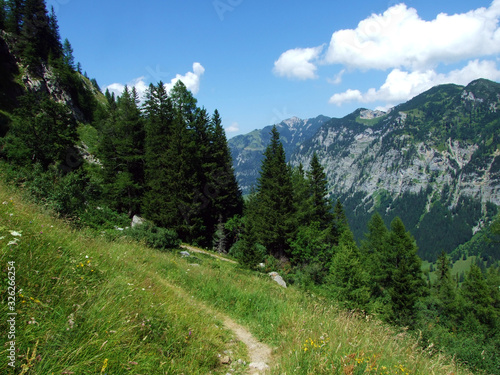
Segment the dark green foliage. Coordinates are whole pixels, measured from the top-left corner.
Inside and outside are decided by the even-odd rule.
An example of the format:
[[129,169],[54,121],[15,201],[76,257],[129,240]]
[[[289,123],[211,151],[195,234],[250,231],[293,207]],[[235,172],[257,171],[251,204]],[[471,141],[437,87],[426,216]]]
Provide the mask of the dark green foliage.
[[354,241],[352,233],[348,229],[343,231],[341,236],[330,266],[330,274],[328,277],[329,283],[328,287],[332,296],[339,301],[345,307],[349,309],[357,309],[364,310],[367,308],[370,297],[370,291],[368,285],[368,275],[363,267],[362,262],[361,255]]
[[112,208],[125,213],[130,217],[141,212],[140,208],[143,190],[144,176],[143,158],[144,154],[144,128],[139,108],[137,95],[134,88],[130,91],[126,86],[123,95],[118,99],[117,108],[101,128],[101,139],[99,157],[103,167],[102,172],[103,184],[105,196]]
[[410,233],[406,231],[405,227],[400,218],[395,218],[391,224],[391,230],[387,239],[387,248],[383,256],[383,262],[387,264],[388,268],[386,269],[385,282],[388,288],[391,299],[393,312],[391,319],[401,325],[413,325],[416,314],[416,302],[424,293],[425,283],[422,276],[421,265],[421,260],[417,254],[417,248],[413,238]]
[[249,213],[251,222],[255,229],[257,241],[265,247],[270,254],[278,258],[290,255],[290,240],[294,238],[296,228],[295,211],[291,173],[291,169],[286,163],[284,150],[279,138],[279,134],[275,127],[272,128],[271,141],[264,154],[258,185],[254,200],[253,206]]
[[135,227],[124,230],[124,234],[133,238],[139,241],[144,242],[150,247],[164,251],[168,249],[172,249],[178,247],[181,242],[174,230],[159,227],[148,221],[144,223],[136,226]]
[[350,230],[348,222],[342,203],[338,199],[334,208],[333,217],[330,228],[330,233],[331,241],[334,245],[338,245],[342,235],[346,230]]
[[6,3],[6,16],[5,23],[6,31],[19,35],[21,31],[22,22],[23,14],[24,0],[6,0],[5,5]]
[[361,250],[365,267],[370,275],[372,281],[371,286],[371,293],[374,298],[382,298],[386,293],[386,289],[389,285],[389,277],[390,273],[388,268],[391,266],[384,260],[386,251],[389,232],[384,223],[382,218],[377,211],[372,217],[368,224],[368,232],[365,236],[365,239],[362,243]]
[[72,70],[75,70],[75,63],[73,53],[73,49],[67,37],[64,41],[62,49],[63,57],[63,63]]
[[438,313],[442,318],[442,323],[448,322],[451,323],[455,320],[458,308],[458,304],[456,292],[456,284],[451,275],[450,268],[450,261],[446,254],[443,251],[437,262],[437,282],[433,285],[435,294],[438,300]]
[[32,73],[37,74],[38,68],[42,62],[47,62],[51,51],[56,58],[60,52],[57,48],[60,44],[60,41],[56,39],[59,35],[55,34],[54,25],[50,25],[53,21],[50,20],[43,0],[26,0],[23,9],[23,13],[20,43],[21,58]]
[[68,108],[61,104],[55,102],[47,96],[38,96],[34,94],[27,94],[20,98],[20,106],[14,113],[14,117],[10,127],[10,131],[4,140],[4,147],[3,152],[8,159],[21,165],[25,165],[35,162],[39,163],[45,171],[50,164],[61,162],[65,160],[68,152],[77,140],[76,123]]
[[307,174],[309,180],[312,210],[310,220],[314,222],[319,222],[322,229],[326,229],[332,220],[331,208],[331,204],[328,198],[328,189],[326,176],[316,153],[314,153],[310,164],[310,168]]

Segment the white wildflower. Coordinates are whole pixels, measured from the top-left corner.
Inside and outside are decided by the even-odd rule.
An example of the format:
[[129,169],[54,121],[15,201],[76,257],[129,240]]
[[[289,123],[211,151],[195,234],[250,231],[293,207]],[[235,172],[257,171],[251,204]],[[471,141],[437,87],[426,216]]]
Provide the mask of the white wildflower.
[[16,237],[20,237],[23,235],[19,232],[15,231],[10,231],[11,235]]

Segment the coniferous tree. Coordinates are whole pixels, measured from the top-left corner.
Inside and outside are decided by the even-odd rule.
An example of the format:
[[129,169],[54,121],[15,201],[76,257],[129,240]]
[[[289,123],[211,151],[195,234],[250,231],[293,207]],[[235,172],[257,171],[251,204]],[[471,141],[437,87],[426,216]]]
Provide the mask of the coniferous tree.
[[212,219],[216,225],[220,237],[217,241],[216,248],[221,252],[227,252],[228,248],[227,237],[224,224],[232,217],[236,215],[241,215],[243,211],[243,198],[237,182],[232,164],[232,159],[220,116],[216,109],[211,119],[211,131],[207,157],[211,158],[213,167],[207,171],[207,180],[208,184],[204,191],[213,201],[213,208]]
[[338,245],[340,238],[342,234],[345,230],[349,229],[349,225],[347,219],[343,206],[338,199],[334,207],[333,218],[331,222],[330,231],[330,242],[334,245]]
[[49,17],[49,23],[50,37],[48,42],[49,44],[49,49],[51,53],[53,58],[59,58],[62,53],[62,47],[61,40],[57,18],[56,14],[52,5],[51,10]]
[[103,176],[105,192],[113,208],[125,213],[130,217],[141,212],[141,202],[144,185],[144,169],[143,165],[144,149],[144,125],[138,105],[138,98],[135,89],[130,90],[126,86],[123,93],[118,99],[116,110],[112,111],[109,118],[101,129],[100,159],[103,166]]
[[299,164],[299,166],[292,169],[292,173],[291,176],[294,194],[294,202],[295,206],[296,214],[297,225],[300,227],[307,226],[311,223],[311,218],[312,214],[311,210],[311,197],[310,184],[305,172],[302,164]]
[[370,291],[368,285],[368,276],[362,265],[361,256],[355,242],[351,231],[347,228],[342,233],[331,262],[329,280],[330,280],[329,287],[333,296],[343,304],[346,308],[353,309],[366,309],[370,298]]
[[[149,219],[162,226],[167,226],[173,223],[167,218],[169,214],[167,211],[169,207],[166,202],[168,189],[166,189],[170,182],[168,176],[168,171],[171,162],[168,158],[169,153],[167,151],[170,146],[174,114],[171,101],[168,96],[163,83],[160,81],[156,87],[152,83],[146,93],[144,111],[146,116],[145,133],[145,175],[146,191],[143,204],[145,216]],[[107,92],[108,101],[112,101],[111,95]]]
[[476,265],[472,265],[469,272],[467,273],[464,281],[460,289],[460,295],[462,299],[462,314],[465,324],[470,331],[475,331],[478,327],[477,322],[486,327],[493,328],[498,317],[498,313],[493,306],[494,301],[492,297],[484,276],[480,268]]
[[75,70],[75,64],[73,52],[73,49],[67,37],[64,41],[62,49],[63,55],[63,60],[64,64],[72,70]]
[[392,315],[391,319],[395,322],[402,325],[413,325],[416,312],[416,301],[424,294],[425,282],[422,277],[421,264],[421,260],[417,254],[417,248],[414,240],[410,233],[406,231],[403,223],[398,216],[391,223],[391,231],[388,237],[388,257],[382,261],[388,262],[389,267],[389,293],[391,297],[392,309]]
[[22,58],[29,67],[32,72],[35,72],[40,63],[48,60],[49,55],[54,43],[52,39],[52,31],[44,0],[26,0],[22,12],[23,16],[20,44]]
[[449,258],[444,251],[437,260],[437,279],[434,288],[438,301],[440,315],[443,316],[443,320],[454,321],[456,317],[455,315],[457,311],[457,300],[455,284],[450,271]]
[[364,261],[365,267],[369,274],[371,279],[371,293],[376,299],[384,296],[386,291],[390,284],[390,276],[389,267],[393,267],[384,260],[387,259],[386,253],[388,250],[388,236],[389,232],[382,218],[378,212],[375,212],[368,223],[368,232],[365,236],[365,239],[362,243],[361,249]]
[[331,205],[327,195],[328,191],[327,186],[327,179],[322,166],[319,162],[318,155],[314,153],[310,164],[310,168],[308,173],[308,177],[310,185],[311,199],[312,209],[311,220],[319,222],[321,229],[326,229],[331,222],[332,218],[330,211]]
[[64,105],[53,101],[47,96],[38,96],[34,94],[27,94],[19,99],[20,107],[16,109],[10,131],[6,138],[4,151],[10,159],[22,164],[28,164],[32,162],[40,163],[44,171],[51,164],[64,161],[68,149],[76,143],[77,136],[76,129],[77,125],[69,109]]
[[295,208],[293,200],[293,188],[291,178],[291,168],[286,164],[285,157],[285,153],[276,128],[274,125],[271,132],[271,141],[265,151],[257,187],[255,202],[255,206],[251,211],[252,214],[250,218],[255,228],[258,242],[265,246],[268,252],[275,257],[279,258],[285,256],[290,257],[290,242],[294,237],[296,229],[295,214]]
[[6,0],[6,14],[5,27],[7,31],[18,35],[21,33],[23,14],[24,0]]

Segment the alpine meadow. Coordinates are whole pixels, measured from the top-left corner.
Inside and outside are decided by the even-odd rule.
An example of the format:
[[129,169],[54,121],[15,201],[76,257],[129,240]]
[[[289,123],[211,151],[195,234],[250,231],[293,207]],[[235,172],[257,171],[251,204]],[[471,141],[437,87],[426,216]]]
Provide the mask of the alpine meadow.
[[[467,83],[442,80],[387,108],[359,108],[341,117],[321,115],[302,119],[292,115],[227,139],[223,109],[208,110],[198,94],[203,67],[197,62],[186,75],[144,84],[144,77],[129,84],[101,85],[84,71],[68,38],[62,38],[58,15],[62,6],[83,6],[38,0],[0,0],[0,267],[1,271],[0,372],[8,375],[93,374],[260,374],[429,375],[500,374],[500,83],[489,75],[471,77]],[[317,81],[328,64],[341,64],[341,49],[329,54],[344,30],[334,32],[330,46],[289,49],[275,61],[273,75],[292,79],[296,88],[308,79]],[[251,5],[241,1],[210,1],[218,27],[234,24]],[[403,20],[406,10],[416,25],[421,19],[402,3],[371,17],[385,27],[382,18]],[[363,92],[345,91],[365,104],[383,89]],[[461,18],[492,14],[500,3],[494,0],[490,8],[463,13]],[[228,102],[244,101],[255,95],[240,87]],[[212,87],[208,102],[218,101],[222,91]],[[347,66],[329,85],[338,84],[352,67]],[[217,45],[211,55],[221,54],[220,61],[231,58]],[[385,29],[376,35],[358,35],[375,40],[386,38]],[[336,105],[346,95],[336,93],[329,102]],[[426,58],[408,55],[414,65]],[[261,95],[267,100],[273,97],[263,86]],[[178,44],[171,35],[163,44]]]

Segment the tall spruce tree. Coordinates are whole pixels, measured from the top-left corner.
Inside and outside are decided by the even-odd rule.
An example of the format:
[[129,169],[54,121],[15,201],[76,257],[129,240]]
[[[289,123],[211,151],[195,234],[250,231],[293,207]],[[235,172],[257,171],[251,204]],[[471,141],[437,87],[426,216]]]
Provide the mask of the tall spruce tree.
[[312,210],[311,219],[312,221],[316,221],[320,223],[320,229],[326,229],[330,225],[333,218],[331,212],[331,205],[328,197],[327,180],[326,176],[316,153],[314,153],[310,163],[310,167],[307,175],[309,180],[310,188]]
[[331,263],[329,279],[329,288],[334,298],[340,301],[345,308],[352,309],[357,309],[366,310],[370,297],[370,290],[368,286],[368,276],[363,267],[359,250],[356,245],[352,232],[348,228],[343,231]]
[[26,0],[22,11],[23,17],[20,42],[22,60],[29,66],[29,69],[33,72],[35,72],[40,63],[48,60],[51,48],[54,44],[49,18],[44,0]]
[[53,101],[46,95],[37,95],[29,93],[19,98],[20,106],[15,111],[10,131],[5,139],[4,150],[8,158],[20,164],[39,163],[45,171],[51,165],[65,160],[68,149],[76,144],[77,136],[77,125],[69,109],[64,105]]
[[362,242],[361,250],[364,261],[365,268],[369,273],[371,280],[371,293],[376,299],[384,296],[390,284],[390,278],[392,265],[385,262],[388,257],[386,253],[388,250],[388,238],[389,232],[380,214],[376,211],[372,216],[368,224],[368,232]]
[[213,212],[211,215],[211,219],[216,226],[219,234],[215,244],[218,251],[223,252],[227,252],[229,244],[227,242],[227,235],[224,224],[232,217],[236,215],[241,215],[243,211],[243,198],[236,179],[232,163],[232,158],[219,113],[216,109],[211,119],[211,131],[208,152],[206,157],[212,159],[212,168],[206,171],[208,184],[203,192],[212,200]]
[[257,241],[264,246],[270,254],[277,258],[290,256],[290,242],[294,237],[296,229],[295,210],[291,177],[291,169],[286,163],[284,149],[279,137],[279,133],[274,125],[271,131],[271,141],[265,151],[257,186],[255,201],[250,218],[257,234]]
[[[143,200],[144,215],[158,225],[166,227],[173,224],[169,217],[170,216],[168,200],[169,200],[168,193],[171,191],[167,187],[169,183],[169,175],[168,171],[172,162],[169,158],[168,148],[170,147],[174,115],[171,101],[167,94],[164,84],[160,81],[156,87],[152,83],[146,93],[146,98],[144,106],[145,120],[145,179],[146,191]],[[112,100],[108,93],[109,100]]]
[[401,325],[413,325],[416,313],[416,303],[419,297],[423,295],[425,289],[425,285],[421,268],[421,260],[417,254],[417,247],[413,238],[409,232],[407,232],[403,223],[398,216],[391,223],[391,231],[388,237],[388,251],[383,262],[387,262],[389,274],[389,293],[391,297],[392,307],[392,315],[391,320]]
[[138,105],[138,98],[136,90],[125,87],[124,91],[117,101],[117,107],[111,114],[109,118],[101,128],[101,141],[99,149],[99,158],[102,163],[103,180],[106,195],[112,207],[121,212],[127,213],[130,217],[141,212],[141,203],[144,185],[144,168],[143,164],[144,152],[144,124]]
[[451,321],[455,321],[458,306],[457,305],[457,299],[455,283],[451,275],[450,268],[450,262],[448,257],[444,251],[443,251],[437,261],[437,279],[434,285],[434,289],[438,302],[439,312],[442,317],[443,322],[446,320]]
[[349,229],[349,225],[347,219],[342,203],[337,199],[336,203],[334,207],[333,218],[331,222],[330,229],[330,242],[334,245],[338,245],[343,232],[348,229]]
[[63,63],[72,70],[75,70],[75,62],[73,53],[73,49],[67,37],[64,41],[62,49],[63,57]]
[[21,33],[22,24],[23,16],[24,0],[6,0],[6,16],[5,27],[8,32],[18,35]]

